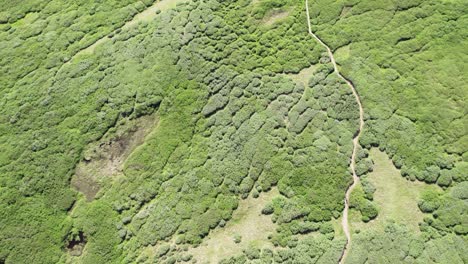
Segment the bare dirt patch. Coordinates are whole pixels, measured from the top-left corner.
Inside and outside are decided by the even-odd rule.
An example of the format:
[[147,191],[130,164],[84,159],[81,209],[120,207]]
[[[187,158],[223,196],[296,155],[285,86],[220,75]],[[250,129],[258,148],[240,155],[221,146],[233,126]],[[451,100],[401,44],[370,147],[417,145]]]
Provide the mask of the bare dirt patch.
[[[275,231],[276,225],[271,221],[271,216],[261,214],[262,209],[275,197],[280,195],[277,189],[275,188],[266,193],[261,193],[257,199],[250,196],[246,199],[241,201],[237,210],[234,212],[232,220],[228,222],[224,228],[219,228],[211,232],[210,234],[200,246],[189,250],[189,253],[192,254],[197,263],[217,263],[222,259],[242,252],[242,249],[253,246],[261,248],[264,247],[273,247],[273,244],[268,241],[268,234]],[[240,238],[240,243],[235,242],[236,238]]]
[[100,189],[102,181],[111,177],[121,174],[124,162],[134,149],[143,143],[146,137],[152,130],[158,122],[158,117],[154,115],[152,116],[145,116],[134,120],[128,121],[124,124],[119,125],[118,129],[111,131],[104,136],[100,141],[93,144],[85,151],[83,161],[78,164],[75,171],[75,175],[72,177],[71,184],[74,188],[84,194],[88,201],[92,201]]
[[80,231],[77,236],[68,242],[67,247],[68,253],[72,256],[80,256],[82,253],[87,241],[86,242],[86,237],[85,237],[83,232]]

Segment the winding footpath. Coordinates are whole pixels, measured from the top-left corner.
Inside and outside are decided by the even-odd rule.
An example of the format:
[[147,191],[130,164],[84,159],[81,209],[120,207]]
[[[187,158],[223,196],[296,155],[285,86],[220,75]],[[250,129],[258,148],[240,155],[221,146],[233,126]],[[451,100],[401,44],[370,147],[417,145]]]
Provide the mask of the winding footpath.
[[344,203],[345,203],[345,207],[343,211],[342,226],[344,232],[346,237],[347,241],[339,261],[340,264],[344,263],[350,247],[351,243],[351,238],[350,234],[348,218],[349,206],[350,195],[358,183],[360,178],[357,176],[355,167],[356,163],[356,155],[359,144],[359,139],[363,129],[364,123],[364,112],[360,98],[353,84],[339,72],[333,53],[329,47],[316,35],[312,31],[311,27],[309,9],[308,4],[308,0],[305,0],[307,19],[308,27],[308,31],[311,36],[324,47],[325,47],[327,51],[334,68],[334,72],[349,86],[352,91],[354,97],[359,107],[359,127],[355,134],[353,138],[353,149],[351,158],[350,162],[350,166],[352,173],[353,178],[353,182],[346,191]]

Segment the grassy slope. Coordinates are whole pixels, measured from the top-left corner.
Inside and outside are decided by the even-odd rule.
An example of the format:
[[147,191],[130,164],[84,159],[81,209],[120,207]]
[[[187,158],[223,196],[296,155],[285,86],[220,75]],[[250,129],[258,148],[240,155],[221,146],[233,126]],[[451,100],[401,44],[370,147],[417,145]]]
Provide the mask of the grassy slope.
[[[440,194],[444,193],[442,189],[436,185],[430,185],[416,181],[412,182],[402,177],[399,171],[385,153],[373,147],[370,152],[370,156],[374,162],[374,169],[366,178],[376,189],[373,200],[379,210],[378,217],[367,223],[362,223],[359,211],[351,210],[350,218],[353,234],[353,241],[348,258],[345,263],[361,263],[365,262],[376,263],[465,263],[468,258],[468,254],[464,253],[467,245],[466,237],[457,236],[450,232],[442,236],[427,228],[427,220],[431,218],[431,214],[423,214],[417,204],[422,198],[424,193],[431,192]],[[458,203],[452,202],[453,207]]]
[[[262,194],[257,198],[250,196],[247,199],[240,201],[239,206],[234,213],[231,221],[229,221],[225,227],[214,230],[205,240],[202,245],[190,251],[194,256],[194,258],[202,263],[217,263],[222,259],[237,254],[241,253],[243,249],[250,247],[264,248],[273,246],[267,239],[268,234],[274,232],[277,225],[273,224],[270,216],[261,214],[262,209],[275,197],[279,195],[277,188]],[[241,242],[237,244],[233,241],[236,235],[241,235]]]
[[360,219],[357,215],[358,213],[354,210],[353,225],[353,230],[363,230],[371,228],[382,230],[389,221],[394,221],[407,226],[414,231],[419,231],[419,223],[423,222],[424,215],[418,207],[418,202],[421,198],[421,193],[428,190],[437,190],[441,189],[434,185],[428,185],[424,183],[410,181],[402,177],[400,171],[396,169],[392,162],[385,153],[381,152],[376,147],[370,150],[370,157],[374,162],[374,170],[368,175],[368,179],[372,185],[376,188],[374,195],[374,200],[379,210],[377,218],[367,223],[362,223]]

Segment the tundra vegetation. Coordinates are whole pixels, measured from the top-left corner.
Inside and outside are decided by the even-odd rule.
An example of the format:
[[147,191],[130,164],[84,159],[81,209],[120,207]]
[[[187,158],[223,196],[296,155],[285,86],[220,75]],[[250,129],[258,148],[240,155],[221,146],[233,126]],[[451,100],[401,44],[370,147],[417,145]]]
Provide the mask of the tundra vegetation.
[[[260,199],[277,190],[261,211],[271,229],[266,242],[247,246],[248,236],[237,232],[228,238],[241,248],[230,256],[222,256],[221,263],[338,263],[346,241],[334,223],[341,217],[345,192],[352,180],[349,164],[359,117],[357,104],[349,88],[335,75],[326,50],[308,35],[303,1],[267,0],[195,0],[178,3],[175,7],[155,10],[154,19],[124,25],[156,2],[150,0],[50,1],[1,1],[0,22],[0,248],[0,263],[170,263],[199,261],[191,252],[201,249],[218,230],[236,225],[236,211],[245,199]],[[464,1],[419,0],[391,1],[346,0],[332,1],[310,1],[312,30],[335,51],[340,70],[357,87],[366,115],[358,155],[357,171],[363,186],[354,190],[352,205],[363,222],[372,222],[378,215],[379,206],[373,200],[376,187],[368,177],[374,166],[368,150],[378,148],[387,154],[404,179],[440,186],[422,193],[416,202],[423,217],[416,230],[402,223],[390,221],[378,229],[353,230],[353,241],[346,263],[467,263],[468,208],[466,110],[466,36],[468,4]],[[80,52],[102,38],[107,38],[89,52]]]

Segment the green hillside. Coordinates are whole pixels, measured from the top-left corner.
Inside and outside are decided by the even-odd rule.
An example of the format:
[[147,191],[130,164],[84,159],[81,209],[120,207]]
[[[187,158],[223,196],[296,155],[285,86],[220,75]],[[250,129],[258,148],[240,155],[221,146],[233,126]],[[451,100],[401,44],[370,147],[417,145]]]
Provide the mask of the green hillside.
[[[0,1],[0,264],[21,263],[444,263],[468,263],[468,145],[467,122],[468,2],[460,0],[340,0],[336,1],[234,0],[192,0]],[[350,240],[345,236],[349,218],[351,229]],[[308,26],[306,2],[311,20]],[[358,109],[362,103],[363,121]],[[350,207],[350,216],[342,218]]]

